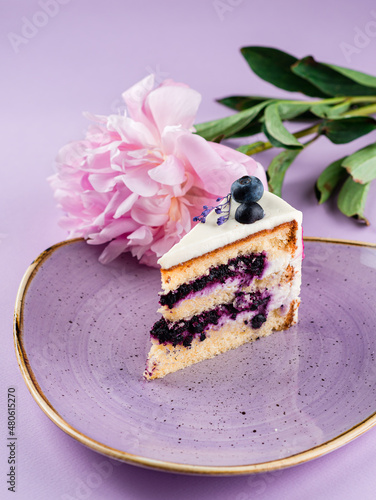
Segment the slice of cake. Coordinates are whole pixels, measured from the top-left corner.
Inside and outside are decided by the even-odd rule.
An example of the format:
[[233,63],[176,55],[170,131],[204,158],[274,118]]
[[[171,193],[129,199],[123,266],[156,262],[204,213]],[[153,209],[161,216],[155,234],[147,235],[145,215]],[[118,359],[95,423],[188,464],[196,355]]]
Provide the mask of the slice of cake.
[[[168,374],[270,334],[274,331],[288,328],[297,322],[301,279],[301,265],[303,252],[302,233],[302,213],[296,210],[280,198],[268,192],[263,193],[261,182],[255,177],[247,178],[248,194],[240,184],[245,177],[233,183],[232,192],[221,205],[211,211],[206,207],[201,217],[195,218],[201,221],[168,252],[160,260],[163,291],[160,296],[162,318],[155,323],[151,331],[151,346],[144,375],[148,379],[160,378]],[[230,206],[228,215],[217,216]],[[249,188],[256,178],[257,187]]]

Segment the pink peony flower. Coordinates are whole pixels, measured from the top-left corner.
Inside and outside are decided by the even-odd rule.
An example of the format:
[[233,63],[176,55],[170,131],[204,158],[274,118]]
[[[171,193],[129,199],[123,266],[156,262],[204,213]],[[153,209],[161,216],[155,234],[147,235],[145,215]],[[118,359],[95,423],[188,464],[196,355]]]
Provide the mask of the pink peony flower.
[[155,266],[158,258],[166,252],[185,234],[191,229],[193,217],[201,213],[203,205],[215,205],[215,199],[228,193],[232,182],[243,175],[257,175],[267,189],[266,175],[262,167],[249,157],[226,146],[209,142],[194,133],[193,123],[201,98],[200,94],[187,86],[167,80],[153,90],[154,78],[152,74],[122,94],[128,111],[121,115],[99,116],[87,115],[94,123],[89,127],[85,139],[68,144],[59,151],[57,158],[57,173],[49,178],[57,202],[66,214],[61,221],[61,226],[69,230],[69,237],[83,237],[91,244],[109,243],[100,256],[101,263],[107,263],[123,252],[130,251],[144,264]]

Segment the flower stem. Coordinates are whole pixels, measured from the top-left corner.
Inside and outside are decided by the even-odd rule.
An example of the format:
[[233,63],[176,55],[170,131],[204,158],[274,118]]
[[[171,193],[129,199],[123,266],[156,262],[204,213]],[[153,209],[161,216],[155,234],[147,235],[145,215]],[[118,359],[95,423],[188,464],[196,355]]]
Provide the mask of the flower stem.
[[304,102],[311,105],[334,104],[338,104],[346,101],[352,104],[367,102],[367,103],[372,102],[376,102],[376,96],[344,96],[342,97],[335,97],[323,99],[312,101],[287,101],[290,102]]
[[360,107],[356,109],[351,110],[344,113],[343,117],[354,116],[368,116],[376,113],[376,104],[368,104],[370,105]]
[[[268,141],[266,142],[257,142],[253,143],[254,147],[253,148],[251,143],[248,147],[248,151],[244,154],[253,155],[258,153],[272,148],[274,146]],[[303,137],[318,132],[318,124],[314,125],[293,134],[296,138]],[[307,145],[314,140],[311,141],[306,143]],[[318,134],[314,139],[315,140],[318,136]]]
[[[356,104],[364,102],[368,105],[358,107],[358,108],[345,112],[340,116],[344,118],[352,116],[368,116],[376,113],[376,96],[345,96],[343,97],[336,97],[314,101],[308,101],[306,102],[312,105],[327,104],[341,104],[345,102],[349,102],[352,104]],[[269,141],[263,142],[259,141],[252,143],[248,146],[248,150],[244,154],[251,155],[256,154],[269,149],[273,148],[273,146]],[[304,144],[308,145],[319,137],[318,133],[320,124],[317,123],[293,134],[296,139],[313,134],[318,134],[311,140]],[[286,101],[293,103],[302,101]]]
[[316,124],[307,128],[297,132],[293,134],[296,138],[304,137],[305,136],[318,132],[319,124]]
[[306,147],[313,143],[315,141],[320,137],[320,134],[316,134],[314,137],[305,143],[304,142],[304,147]]

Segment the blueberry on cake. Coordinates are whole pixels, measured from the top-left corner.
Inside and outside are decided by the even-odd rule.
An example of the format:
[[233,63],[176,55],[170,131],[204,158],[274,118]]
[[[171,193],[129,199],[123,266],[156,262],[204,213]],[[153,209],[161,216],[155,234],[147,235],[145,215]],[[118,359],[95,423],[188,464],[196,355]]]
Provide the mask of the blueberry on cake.
[[158,261],[161,267],[162,288],[159,312],[163,315],[153,326],[151,332],[151,346],[144,375],[146,379],[160,378],[168,374],[270,334],[274,331],[286,329],[297,323],[301,280],[301,265],[303,253],[302,232],[302,214],[277,196],[264,191],[261,181],[255,177],[244,176],[233,183],[230,194],[221,200],[217,207],[204,207],[203,213],[194,219],[200,222]]

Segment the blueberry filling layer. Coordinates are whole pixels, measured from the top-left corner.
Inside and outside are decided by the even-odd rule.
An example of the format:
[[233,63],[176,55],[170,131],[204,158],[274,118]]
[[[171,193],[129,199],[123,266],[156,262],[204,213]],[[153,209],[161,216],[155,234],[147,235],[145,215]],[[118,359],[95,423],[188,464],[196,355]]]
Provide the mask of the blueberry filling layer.
[[160,304],[172,309],[175,304],[185,298],[191,293],[196,293],[213,284],[222,283],[230,279],[234,279],[239,278],[242,286],[248,286],[256,275],[260,279],[265,267],[266,261],[266,255],[262,253],[260,254],[252,254],[231,259],[228,263],[211,268],[208,275],[204,275],[197,279],[188,283],[180,285],[177,289],[169,292],[160,296]]
[[206,331],[211,327],[217,325],[221,321],[228,319],[235,320],[240,313],[249,312],[257,312],[250,320],[244,322],[254,329],[258,329],[266,321],[267,315],[267,307],[271,297],[266,290],[263,292],[257,291],[252,293],[237,292],[235,300],[229,304],[223,304],[213,309],[194,316],[189,320],[184,320],[172,322],[162,318],[155,323],[151,331],[151,336],[158,340],[160,344],[170,343],[174,346],[180,344],[186,347],[190,346],[194,338],[198,337],[200,341],[204,341],[206,337]]

